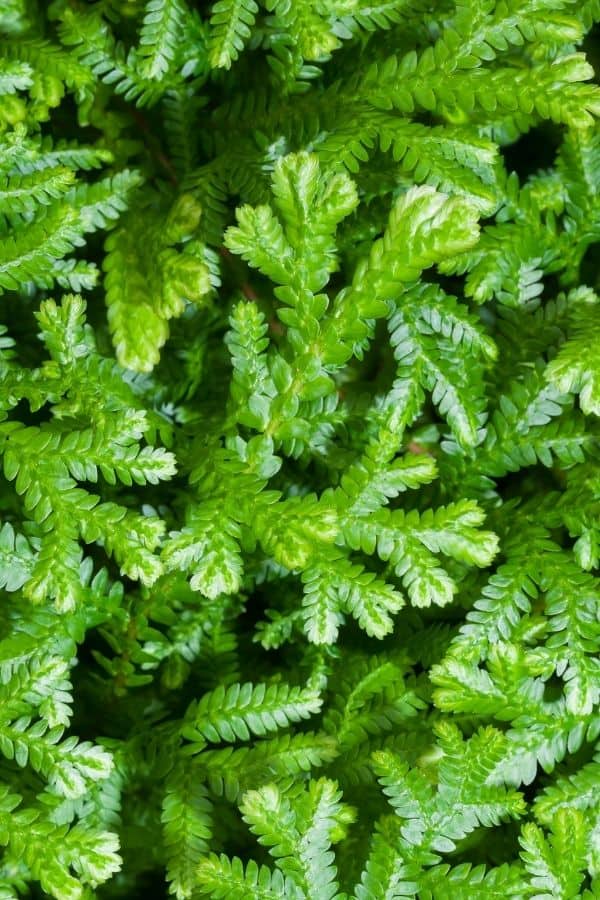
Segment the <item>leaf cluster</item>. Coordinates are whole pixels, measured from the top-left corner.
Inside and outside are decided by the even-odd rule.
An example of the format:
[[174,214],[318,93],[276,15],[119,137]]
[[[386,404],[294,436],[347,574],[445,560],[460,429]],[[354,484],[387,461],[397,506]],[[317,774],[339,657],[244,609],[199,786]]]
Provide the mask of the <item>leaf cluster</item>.
[[487,897],[589,900],[600,895],[600,581],[600,278],[595,256],[600,237],[600,95],[597,80],[599,0],[164,0],[7,0],[0,10],[0,899],[46,896],[59,900],[133,900],[136,896],[270,900],[475,900]]

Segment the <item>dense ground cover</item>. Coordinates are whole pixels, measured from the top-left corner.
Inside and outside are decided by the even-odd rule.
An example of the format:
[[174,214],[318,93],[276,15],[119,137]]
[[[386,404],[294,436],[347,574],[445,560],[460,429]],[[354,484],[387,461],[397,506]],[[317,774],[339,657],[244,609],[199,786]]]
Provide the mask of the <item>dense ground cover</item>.
[[5,0],[0,9],[0,522],[0,898],[224,898],[353,900],[599,897],[600,891],[600,715],[600,466],[600,277],[600,91],[594,82],[599,0],[220,0],[215,4],[178,0]]

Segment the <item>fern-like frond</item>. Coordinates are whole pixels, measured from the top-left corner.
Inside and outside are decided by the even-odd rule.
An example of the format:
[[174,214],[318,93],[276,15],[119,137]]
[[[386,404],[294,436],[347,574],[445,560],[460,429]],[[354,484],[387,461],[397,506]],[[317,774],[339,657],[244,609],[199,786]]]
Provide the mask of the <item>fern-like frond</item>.
[[251,33],[258,10],[258,4],[252,0],[217,0],[212,9],[210,21],[211,30],[209,42],[209,58],[212,67],[229,69],[234,61],[238,58]]

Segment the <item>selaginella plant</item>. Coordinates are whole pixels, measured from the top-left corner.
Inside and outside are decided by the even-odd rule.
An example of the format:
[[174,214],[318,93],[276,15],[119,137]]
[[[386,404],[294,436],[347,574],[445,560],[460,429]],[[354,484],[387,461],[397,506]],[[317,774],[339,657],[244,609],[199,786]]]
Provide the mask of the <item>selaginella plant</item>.
[[600,897],[600,283],[600,90],[593,82],[599,0],[56,0],[0,2],[0,454],[0,898],[237,900],[358,900],[528,898],[563,900]]

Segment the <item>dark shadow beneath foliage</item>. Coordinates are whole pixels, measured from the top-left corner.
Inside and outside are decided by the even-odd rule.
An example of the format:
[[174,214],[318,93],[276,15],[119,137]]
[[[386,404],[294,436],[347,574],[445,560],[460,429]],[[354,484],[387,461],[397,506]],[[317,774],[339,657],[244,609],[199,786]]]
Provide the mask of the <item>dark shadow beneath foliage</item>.
[[513,171],[517,173],[522,184],[530,176],[549,167],[553,164],[561,139],[561,129],[549,123],[543,123],[524,134],[516,141],[502,150],[506,168],[509,173]]
[[580,265],[580,280],[581,284],[588,285],[596,291],[600,290],[600,247],[597,242],[587,248]]

